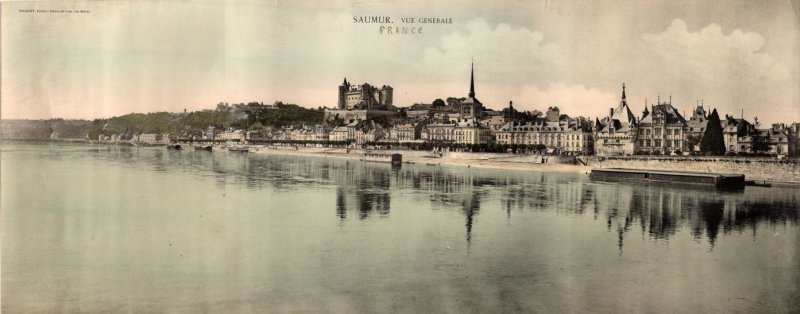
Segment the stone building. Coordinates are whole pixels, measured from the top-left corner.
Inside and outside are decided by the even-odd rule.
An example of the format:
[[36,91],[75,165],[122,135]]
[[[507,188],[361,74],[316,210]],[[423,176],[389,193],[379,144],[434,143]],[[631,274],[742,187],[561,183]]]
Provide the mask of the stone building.
[[558,122],[543,121],[519,123],[515,122],[509,122],[496,132],[496,141],[498,144],[519,145],[536,145],[540,144],[545,146],[551,151],[559,153],[564,152],[572,154],[593,154],[593,136],[591,126],[587,123],[578,119],[570,119],[572,120]]
[[767,134],[769,141],[769,154],[774,155],[787,155],[790,153],[789,144],[789,134],[788,130],[782,122],[777,124],[773,124],[772,128],[765,130]]
[[528,122],[524,123],[510,122],[505,125],[501,130],[496,133],[496,141],[499,144],[516,145],[532,145],[541,144],[551,148],[562,148],[564,141],[564,133],[566,130],[566,125],[557,122],[541,121],[536,122]]
[[[728,115],[726,115],[724,120],[721,121],[721,125],[723,130],[723,136],[726,152],[738,153],[739,152],[749,152],[749,144],[744,143],[748,141],[745,138],[755,131],[755,126],[743,118],[738,119]],[[739,143],[742,138],[742,144]]]
[[687,122],[683,116],[671,105],[671,96],[669,102],[662,102],[658,101],[656,105],[651,105],[650,110],[646,107],[640,120],[637,125],[638,151],[653,154],[663,154],[667,155],[678,151],[682,151],[686,150],[684,138],[684,130],[689,128]]
[[424,122],[418,122],[416,123],[407,123],[394,125],[389,131],[386,140],[389,142],[409,142],[418,140],[421,138],[421,134],[423,127],[427,124]]
[[153,133],[141,133],[143,134],[139,134],[137,138],[137,142],[145,143],[150,144],[155,144],[160,142],[162,136],[161,134]]
[[480,123],[476,118],[470,118],[468,119],[461,119],[455,123],[453,136],[455,143],[466,144],[470,145],[487,144],[491,142],[493,137],[491,131]]
[[694,110],[691,118],[687,122],[688,129],[684,130],[686,151],[699,151],[699,145],[706,130],[708,122],[708,116],[702,104],[698,104]]
[[564,143],[562,151],[573,155],[589,155],[594,153],[594,137],[590,123],[578,120],[580,122],[569,125],[568,126],[564,134]]
[[422,130],[421,133],[421,139],[432,142],[455,143],[455,123],[447,123],[435,122],[427,124]]
[[604,156],[617,155],[630,155],[634,154],[638,130],[637,129],[637,120],[628,106],[625,93],[625,87],[623,83],[621,100],[619,104],[616,108],[610,108],[609,115],[601,120],[599,119],[595,120],[594,141],[594,150],[596,155]]

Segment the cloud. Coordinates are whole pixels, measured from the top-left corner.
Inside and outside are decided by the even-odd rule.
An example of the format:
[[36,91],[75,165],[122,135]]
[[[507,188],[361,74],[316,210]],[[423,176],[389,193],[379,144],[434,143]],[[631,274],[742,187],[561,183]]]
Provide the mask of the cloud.
[[523,27],[516,28],[504,23],[499,23],[496,27],[492,27],[486,20],[479,18],[468,21],[463,29],[442,36],[439,45],[425,49],[423,60],[423,71],[429,71],[429,75],[434,71],[451,71],[458,75],[444,77],[448,79],[462,79],[465,66],[474,60],[482,79],[494,83],[502,83],[515,85],[521,87],[528,82],[539,82],[556,76],[558,66],[562,63],[558,46],[553,43],[546,42],[543,35],[539,32]]
[[548,107],[553,106],[559,107],[561,113],[573,116],[584,116],[588,117],[601,116],[607,112],[609,107],[613,106],[619,102],[619,95],[595,88],[590,88],[583,85],[568,85],[562,82],[548,84],[545,88],[537,85],[525,85],[517,97],[518,101],[519,105],[514,106],[519,110],[531,110],[535,109],[544,112]]
[[649,51],[661,57],[671,70],[681,74],[705,79],[736,78],[745,83],[759,82],[764,80],[775,81],[787,79],[790,75],[786,65],[776,60],[766,53],[761,51],[765,43],[764,37],[758,33],[752,32],[747,32],[737,29],[727,35],[722,32],[722,27],[716,24],[711,24],[696,32],[690,32],[682,19],[675,19],[665,31],[657,34],[644,34],[643,38]]
[[[638,68],[647,69],[642,78],[641,85],[664,93],[675,91],[677,103],[683,109],[694,105],[695,99],[703,98],[723,113],[738,114],[744,108],[746,112],[746,118],[751,119],[755,115],[773,121],[782,121],[788,118],[796,120],[800,113],[796,107],[796,73],[791,69],[795,61],[778,58],[765,49],[766,39],[760,33],[738,29],[725,33],[720,25],[712,23],[697,31],[690,31],[683,19],[674,19],[666,29],[659,33],[642,35],[644,44],[638,57]],[[779,110],[758,110],[768,108],[787,107],[782,114]]]

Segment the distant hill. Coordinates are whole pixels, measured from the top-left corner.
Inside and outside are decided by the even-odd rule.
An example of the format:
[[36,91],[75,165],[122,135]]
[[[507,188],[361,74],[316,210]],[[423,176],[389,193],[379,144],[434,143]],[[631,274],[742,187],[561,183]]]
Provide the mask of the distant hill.
[[3,139],[87,139],[93,124],[93,121],[81,120],[66,120],[62,119],[36,120],[10,119],[12,120],[4,120],[0,121],[0,136]]
[[104,119],[95,119],[94,121],[53,119],[47,120],[2,120],[2,138],[7,139],[96,139],[100,134],[107,135],[129,132],[156,133],[179,132],[204,129],[210,126],[225,128],[231,127],[242,129],[272,129],[281,127],[285,125],[302,123],[309,124],[317,124],[323,120],[323,112],[322,108],[310,109],[291,104],[285,104],[278,102],[272,105],[265,105],[253,103],[222,107],[215,110],[207,110],[184,113],[157,112],[153,113],[135,113]]

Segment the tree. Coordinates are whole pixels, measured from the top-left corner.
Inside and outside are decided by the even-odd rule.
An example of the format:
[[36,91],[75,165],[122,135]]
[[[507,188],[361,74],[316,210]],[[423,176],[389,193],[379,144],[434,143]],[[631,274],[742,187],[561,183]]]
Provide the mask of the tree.
[[709,117],[706,130],[700,143],[700,150],[706,155],[721,156],[725,154],[725,147],[722,128],[719,116],[715,108]]
[[445,102],[441,99],[437,99],[433,101],[432,106],[435,107],[443,107],[445,106]]
[[700,144],[703,136],[698,134],[691,134],[693,135],[688,135],[686,138],[686,147],[687,145],[689,151],[691,152],[695,151],[695,147]]
[[756,129],[750,135],[752,140],[751,142],[751,146],[753,153],[760,154],[768,152],[770,148],[769,141],[767,137],[762,135],[760,131]]

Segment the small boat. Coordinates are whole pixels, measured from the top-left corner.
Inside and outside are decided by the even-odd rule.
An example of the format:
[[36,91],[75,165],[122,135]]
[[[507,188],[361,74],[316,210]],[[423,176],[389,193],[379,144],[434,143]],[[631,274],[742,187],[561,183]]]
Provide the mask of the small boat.
[[180,150],[182,149],[182,146],[179,144],[168,144],[167,147],[167,149],[171,149]]
[[232,146],[234,147],[230,147],[227,149],[231,152],[238,152],[247,153],[249,152],[249,148],[246,146]]
[[769,187],[773,186],[771,184],[766,182],[767,181],[745,181],[745,185],[750,186]]
[[211,151],[213,150],[213,146],[211,145],[199,145],[194,147],[194,150],[199,151]]

